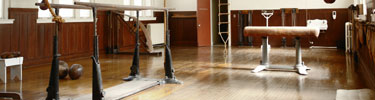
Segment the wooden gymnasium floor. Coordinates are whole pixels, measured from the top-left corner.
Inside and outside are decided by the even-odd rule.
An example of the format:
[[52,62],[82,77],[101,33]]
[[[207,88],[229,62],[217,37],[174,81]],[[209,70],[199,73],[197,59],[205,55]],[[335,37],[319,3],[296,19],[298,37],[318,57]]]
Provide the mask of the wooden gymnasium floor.
[[[126,98],[132,100],[157,100],[161,99],[174,100],[276,100],[332,100],[336,98],[336,89],[357,89],[364,88],[361,81],[356,75],[353,70],[353,66],[350,66],[351,59],[347,59],[344,51],[333,49],[303,49],[303,59],[306,65],[312,68],[307,76],[302,76],[292,71],[265,71],[256,74],[249,72],[258,65],[261,58],[261,53],[260,48],[256,47],[252,48],[248,47],[232,47],[225,56],[223,47],[172,47],[173,63],[176,72],[175,73],[178,79],[185,83],[181,85],[162,85],[151,88]],[[44,65],[40,66],[35,66],[28,68],[24,68],[22,85],[18,80],[14,81],[9,80],[6,86],[6,90],[17,92],[22,87],[23,97],[27,100],[41,100],[46,97],[46,88],[48,84],[50,65]],[[102,54],[100,57],[103,82],[103,87],[106,88],[117,85],[123,82],[121,79],[129,74],[129,70],[132,60],[132,55],[106,55]],[[84,65],[84,75],[78,80],[69,80],[68,78],[60,81],[60,95],[62,98],[67,97],[73,97],[86,94],[91,93],[92,78],[91,77],[92,70],[91,59],[87,58],[68,61],[69,65],[77,63]],[[162,56],[158,56],[140,55],[141,76],[149,78],[164,78],[164,73],[163,64],[164,60]],[[273,47],[270,53],[271,62],[275,64],[292,65],[295,63],[295,48],[282,49]],[[5,84],[0,83],[0,91],[5,90]]]

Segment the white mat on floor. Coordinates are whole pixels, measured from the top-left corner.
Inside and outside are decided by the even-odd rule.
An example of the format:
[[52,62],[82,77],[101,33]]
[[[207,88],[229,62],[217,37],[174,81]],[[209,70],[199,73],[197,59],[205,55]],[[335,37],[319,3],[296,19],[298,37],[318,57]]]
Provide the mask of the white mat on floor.
[[375,100],[375,98],[374,91],[373,91],[369,89],[360,89],[352,90],[338,89],[337,91],[336,100]]
[[[159,81],[145,80],[134,80],[136,81],[132,81],[120,84],[106,89],[104,89],[105,93],[104,98],[105,96],[105,100],[116,100],[121,99],[139,92],[143,90],[147,89],[160,84],[160,82]],[[91,100],[92,98],[92,94],[88,94],[88,95],[81,96],[77,98],[72,99],[74,100]]]

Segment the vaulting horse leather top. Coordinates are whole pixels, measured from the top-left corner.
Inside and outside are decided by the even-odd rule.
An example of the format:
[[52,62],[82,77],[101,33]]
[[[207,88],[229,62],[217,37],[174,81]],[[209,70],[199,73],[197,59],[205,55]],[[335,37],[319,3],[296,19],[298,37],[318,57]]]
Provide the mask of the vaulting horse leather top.
[[319,28],[311,27],[275,27],[257,26],[248,26],[244,28],[244,36],[276,36],[291,37],[289,36],[298,37],[314,37],[318,38],[319,36],[320,31]]

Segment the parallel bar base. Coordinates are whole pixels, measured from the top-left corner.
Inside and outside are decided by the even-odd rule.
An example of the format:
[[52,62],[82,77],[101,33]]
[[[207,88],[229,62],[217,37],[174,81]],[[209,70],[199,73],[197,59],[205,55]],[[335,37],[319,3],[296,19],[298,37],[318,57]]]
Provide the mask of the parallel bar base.
[[304,65],[288,66],[271,65],[270,65],[260,65],[258,66],[254,69],[252,71],[253,73],[257,73],[260,72],[264,70],[271,69],[280,69],[293,70],[297,70],[298,73],[302,75],[307,75],[307,73],[308,75],[307,70],[310,70],[310,68],[308,68],[308,67]]
[[183,82],[178,80],[175,78],[167,78],[163,80],[162,83],[163,84],[183,84]]
[[[140,55],[160,55],[163,53],[161,52],[139,52]],[[135,53],[133,52],[118,52],[113,54],[123,54],[132,55]]]
[[276,66],[270,65],[269,58],[269,54],[271,46],[268,43],[268,37],[262,37],[262,44],[261,48],[262,52],[262,60],[260,65],[255,68],[252,72],[255,73],[262,71],[266,69],[282,69],[293,70],[297,70],[300,75],[308,75],[307,70],[311,69],[306,66],[304,64],[302,60],[302,54],[300,43],[300,39],[298,36],[296,39],[296,65],[294,66],[279,66],[281,65]]
[[[124,98],[142,91],[155,86],[158,85],[162,84],[161,83],[159,80],[147,79],[134,79],[136,80],[124,83],[108,88],[104,90],[105,92],[105,100],[118,100]],[[73,99],[74,100],[91,100],[92,94],[88,94],[88,95],[81,96]]]

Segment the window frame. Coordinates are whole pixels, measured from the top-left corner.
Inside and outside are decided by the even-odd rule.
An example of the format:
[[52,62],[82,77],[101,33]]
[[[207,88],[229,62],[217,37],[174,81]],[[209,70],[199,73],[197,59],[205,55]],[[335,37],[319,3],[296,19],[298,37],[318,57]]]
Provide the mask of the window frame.
[[0,15],[1,13],[0,18],[1,19],[5,16],[3,14],[5,6],[4,8],[4,0],[0,0]]
[[8,10],[10,2],[10,0],[1,0],[2,4],[2,10],[1,8],[2,11],[1,12],[2,14],[0,18],[0,24],[13,24],[14,23],[14,19],[8,19],[8,13],[9,15]]
[[[154,17],[154,13],[153,12],[155,11],[151,10],[142,10],[144,11],[140,11],[140,14],[139,19],[142,20],[156,20],[156,17]],[[136,11],[130,11],[130,13],[131,16],[136,16]],[[142,0],[142,2],[141,6],[146,6],[147,2],[146,4],[146,0]],[[150,0],[150,6],[153,6],[155,4],[154,1],[155,0]],[[136,6],[134,2],[134,0],[130,0],[130,5],[135,6]],[[147,11],[151,12],[150,15],[151,16],[147,16]],[[126,21],[128,21],[128,17],[124,16],[126,17],[124,17]],[[123,4],[125,5],[125,0],[123,0]],[[125,12],[129,12],[129,11],[125,11]]]

